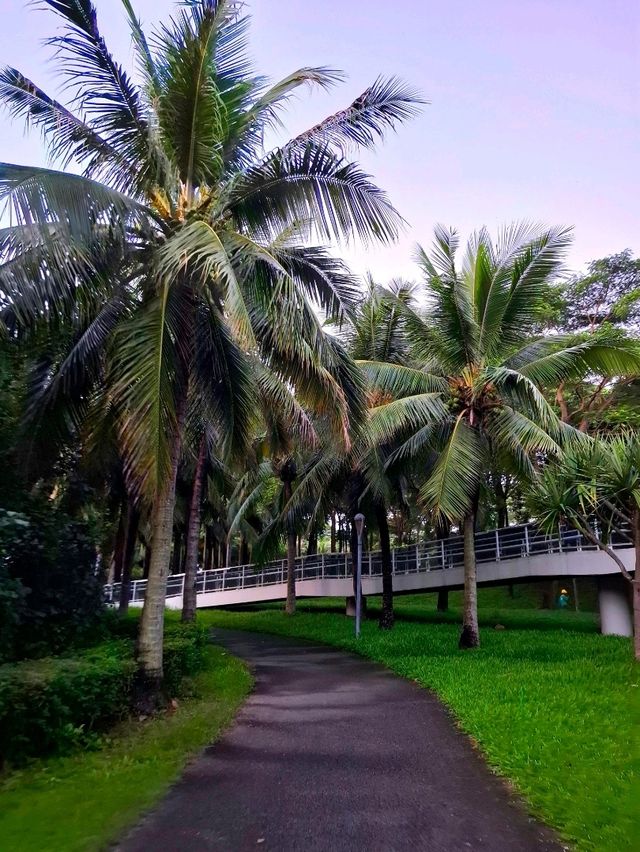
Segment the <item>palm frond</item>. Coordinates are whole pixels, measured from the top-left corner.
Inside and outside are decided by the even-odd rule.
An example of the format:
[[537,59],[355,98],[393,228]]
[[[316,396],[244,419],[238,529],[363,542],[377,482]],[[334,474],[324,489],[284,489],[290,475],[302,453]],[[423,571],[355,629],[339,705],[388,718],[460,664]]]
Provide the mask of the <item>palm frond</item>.
[[127,189],[135,179],[135,170],[117,147],[106,141],[92,128],[14,68],[7,67],[0,70],[0,99],[13,118],[23,119],[27,128],[32,125],[41,130],[50,158],[65,170],[73,161],[84,167],[83,174],[87,177],[97,177],[109,181],[114,189]]
[[423,393],[398,399],[370,409],[367,429],[367,433],[372,443],[377,444],[391,442],[400,435],[409,431],[416,431],[428,425],[445,422],[449,414],[442,400],[442,394],[437,393]]
[[158,251],[157,256],[158,273],[168,282],[174,281],[182,274],[187,272],[193,282],[199,281],[201,287],[210,286],[215,290],[222,284],[221,292],[216,294],[224,303],[229,322],[241,344],[251,348],[255,343],[251,321],[242,286],[236,274],[233,262],[219,235],[208,223],[197,219],[188,221],[168,238]]
[[417,115],[421,107],[425,102],[414,88],[408,86],[397,78],[393,77],[387,79],[380,77],[354,100],[347,108],[332,115],[287,143],[286,148],[297,146],[305,147],[310,143],[323,146],[329,144],[343,151],[352,145],[371,149],[390,130],[394,130],[396,125]]
[[50,234],[51,225],[55,226],[56,238],[67,237],[79,242],[93,239],[97,224],[111,226],[113,238],[119,233],[123,235],[127,228],[134,225],[151,228],[154,216],[151,211],[134,199],[99,182],[73,174],[48,169],[4,163],[0,163],[0,205],[4,204],[17,223],[28,226],[40,226],[43,238]]
[[452,522],[458,522],[466,516],[470,509],[484,473],[484,459],[486,455],[486,449],[477,431],[469,426],[463,418],[459,416],[429,477],[419,492],[421,500],[438,515],[442,515]]
[[161,484],[167,482],[171,474],[171,459],[172,445],[179,427],[180,395],[186,393],[185,365],[189,362],[189,354],[181,351],[188,338],[184,331],[183,324],[189,314],[189,305],[185,303],[185,289],[164,285],[160,293],[134,314],[119,330],[113,349],[110,387],[121,412],[119,427],[120,441],[124,452],[125,474],[133,490],[152,499]]
[[310,145],[305,148],[273,152],[259,165],[249,170],[234,183],[227,204],[227,209],[240,225],[250,230],[268,229],[275,235],[295,221],[311,221],[322,239],[334,239],[348,242],[355,235],[367,244],[373,241],[390,242],[397,236],[401,219],[382,190],[375,186],[357,164],[346,162],[334,154],[329,148]]
[[365,374],[369,385],[374,389],[395,397],[401,397],[412,396],[417,394],[446,393],[449,388],[447,380],[439,376],[435,376],[418,369],[394,364],[371,361],[356,361]]
[[237,345],[218,307],[208,301],[204,293],[195,296],[194,327],[194,348],[192,378],[193,386],[204,420],[213,426],[218,437],[219,451],[223,460],[239,461],[247,458],[250,443],[257,424],[256,396],[257,390],[254,371],[246,353]]
[[617,334],[610,337],[607,332],[603,334],[591,336],[585,340],[574,336],[550,336],[530,342],[507,361],[507,365],[517,370],[540,386],[553,386],[566,379],[579,377],[588,372],[605,376],[632,376],[640,373],[640,349],[637,341]]
[[146,117],[146,106],[142,94],[108,49],[98,26],[96,8],[90,0],[38,0],[38,6],[55,11],[64,21],[63,33],[47,40],[62,59],[63,74],[79,108],[87,114],[89,124],[100,136],[126,154],[126,161],[138,167],[135,183],[136,189],[161,177],[159,173],[163,159]]

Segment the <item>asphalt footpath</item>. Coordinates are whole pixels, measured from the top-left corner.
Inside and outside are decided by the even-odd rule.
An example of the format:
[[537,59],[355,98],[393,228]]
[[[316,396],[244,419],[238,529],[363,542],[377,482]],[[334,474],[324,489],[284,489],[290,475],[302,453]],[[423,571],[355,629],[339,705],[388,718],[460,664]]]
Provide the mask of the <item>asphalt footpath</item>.
[[124,852],[200,852],[205,850],[290,852],[330,852],[334,850],[378,852],[486,850],[492,852],[560,852],[564,847],[547,827],[531,817],[503,781],[494,776],[433,694],[362,658],[320,645],[240,631],[215,630],[214,641],[249,664],[255,676],[255,689],[226,733],[191,764],[160,804],[116,846]]

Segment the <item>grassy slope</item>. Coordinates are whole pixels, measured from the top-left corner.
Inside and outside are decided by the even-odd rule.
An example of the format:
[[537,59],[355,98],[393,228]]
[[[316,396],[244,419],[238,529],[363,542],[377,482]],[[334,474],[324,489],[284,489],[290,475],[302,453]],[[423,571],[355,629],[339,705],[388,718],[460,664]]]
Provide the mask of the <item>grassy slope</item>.
[[470,653],[457,651],[458,614],[437,614],[429,597],[416,595],[398,599],[398,611],[412,620],[400,620],[392,632],[380,632],[374,620],[365,623],[359,644],[352,638],[353,621],[327,608],[343,607],[338,601],[303,602],[299,613],[291,619],[273,608],[245,612],[211,611],[200,614],[211,625],[259,630],[313,639],[350,649],[386,664],[396,672],[434,690],[452,710],[462,728],[477,741],[492,767],[511,780],[536,812],[582,850],[609,852],[637,849],[639,830],[637,795],[632,789],[633,759],[637,751],[637,727],[640,672],[632,660],[629,641],[596,634],[594,615],[580,613],[492,610],[495,602],[486,598],[483,621],[493,625],[498,620],[507,630],[484,629],[481,649]]
[[218,648],[210,648],[207,668],[194,679],[194,697],[181,702],[175,714],[145,722],[129,722],[112,732],[111,740],[103,750],[39,762],[23,771],[13,773],[0,783],[0,849],[16,852],[76,852],[102,849],[137,818],[141,812],[154,804],[178,776],[190,756],[215,738],[229,722],[251,686],[251,677],[243,665]]

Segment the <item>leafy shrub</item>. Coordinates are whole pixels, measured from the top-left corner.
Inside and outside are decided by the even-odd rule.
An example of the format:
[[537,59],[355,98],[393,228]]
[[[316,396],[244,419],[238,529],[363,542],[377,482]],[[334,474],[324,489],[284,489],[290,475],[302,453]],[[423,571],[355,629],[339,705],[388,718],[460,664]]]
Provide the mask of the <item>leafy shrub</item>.
[[197,625],[167,625],[164,643],[164,675],[165,689],[169,695],[178,695],[181,690],[184,678],[193,676],[203,667],[205,659],[205,649],[207,642],[207,631]]
[[103,610],[102,579],[96,569],[96,551],[94,538],[86,524],[69,516],[59,507],[33,500],[22,513],[0,510],[0,609],[6,596],[17,596],[10,641],[5,646],[5,659],[9,658],[8,648],[15,658],[34,657],[54,653],[75,643],[81,643],[93,638]]
[[[91,745],[97,735],[130,713],[136,673],[133,641],[125,639],[114,639],[69,657],[54,657],[0,666],[0,762],[20,763],[29,757],[66,752],[74,747]],[[169,625],[164,646],[167,695],[179,695],[185,678],[193,675],[202,668],[205,659],[206,631],[193,625]]]

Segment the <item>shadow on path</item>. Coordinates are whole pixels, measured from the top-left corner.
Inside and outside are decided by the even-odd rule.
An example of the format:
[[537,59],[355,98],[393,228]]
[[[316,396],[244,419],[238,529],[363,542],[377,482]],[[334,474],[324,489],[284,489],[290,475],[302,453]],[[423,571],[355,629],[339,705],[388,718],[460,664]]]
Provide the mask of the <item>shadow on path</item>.
[[456,729],[443,707],[430,693],[358,657],[315,644],[241,631],[215,630],[215,641],[252,665],[257,685],[230,730],[193,763],[159,806],[117,847],[124,852],[178,852],[268,850],[275,852],[333,852],[339,850],[378,852],[486,850],[492,852],[557,852],[563,848],[549,830],[530,817],[474,751],[468,739]]

